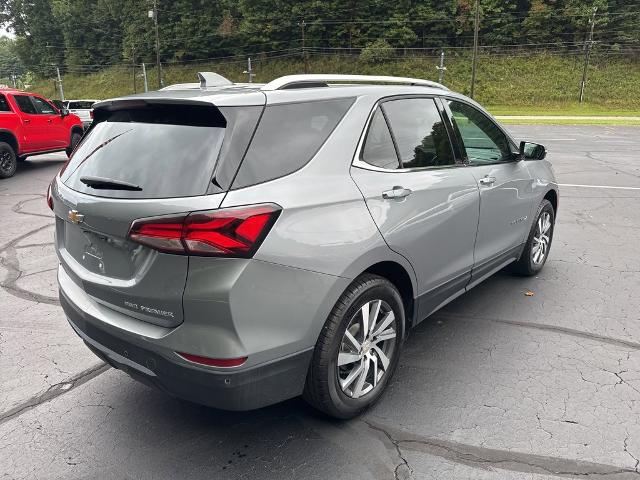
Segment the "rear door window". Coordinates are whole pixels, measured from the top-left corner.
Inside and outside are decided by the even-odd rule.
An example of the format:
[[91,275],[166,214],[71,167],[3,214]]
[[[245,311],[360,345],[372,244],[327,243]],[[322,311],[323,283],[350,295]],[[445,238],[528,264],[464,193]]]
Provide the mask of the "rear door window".
[[338,99],[287,104],[277,104],[266,107],[248,151],[242,163],[232,187],[236,189],[278,178],[297,171],[309,162],[328,138],[353,103],[354,98]]
[[11,112],[11,109],[4,95],[0,94],[0,112]]
[[[219,158],[225,138],[234,136],[230,130],[240,122],[232,120],[238,114],[237,109],[243,109],[243,123],[253,123],[249,133],[253,131],[262,107],[228,107],[219,109],[214,106],[172,105],[156,105],[143,108],[126,109],[111,112],[96,110],[96,121],[74,153],[61,176],[62,181],[70,188],[90,195],[117,198],[162,198],[204,195],[209,191],[215,171],[224,158]],[[124,183],[139,188],[133,189],[96,187],[95,178]],[[234,139],[235,142],[249,142],[245,135],[240,139]]]
[[416,168],[449,166],[455,163],[447,130],[433,99],[425,98],[408,98],[385,102],[382,107],[387,116],[391,130],[395,140],[400,158],[402,168]]
[[31,114],[37,114],[34,104],[32,102],[30,97],[26,95],[14,95],[14,98],[20,110],[24,113]]

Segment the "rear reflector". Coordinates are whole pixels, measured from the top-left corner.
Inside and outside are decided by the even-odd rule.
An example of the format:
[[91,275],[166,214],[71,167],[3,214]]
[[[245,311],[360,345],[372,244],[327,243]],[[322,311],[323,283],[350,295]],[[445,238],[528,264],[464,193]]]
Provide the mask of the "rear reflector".
[[193,213],[182,216],[160,217],[137,220],[133,222],[129,232],[129,238],[133,241],[166,253],[208,256],[251,257],[259,247],[273,225],[281,210],[279,206],[272,204],[257,205]]
[[236,367],[241,365],[245,363],[248,357],[217,359],[202,356],[179,352],[175,352],[180,356],[185,359],[191,362],[199,364],[208,366],[221,367]]

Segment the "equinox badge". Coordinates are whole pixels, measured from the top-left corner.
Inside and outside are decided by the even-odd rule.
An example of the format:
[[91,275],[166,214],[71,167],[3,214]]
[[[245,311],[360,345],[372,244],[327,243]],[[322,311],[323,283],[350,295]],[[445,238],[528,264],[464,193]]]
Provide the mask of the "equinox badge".
[[84,219],[84,215],[79,213],[77,210],[70,210],[68,213],[68,218],[72,223],[77,224],[82,223]]

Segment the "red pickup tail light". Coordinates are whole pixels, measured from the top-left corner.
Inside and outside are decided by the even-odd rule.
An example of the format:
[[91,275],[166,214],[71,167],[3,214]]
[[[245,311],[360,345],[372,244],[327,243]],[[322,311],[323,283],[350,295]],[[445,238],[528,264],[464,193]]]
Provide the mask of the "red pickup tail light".
[[255,253],[280,214],[281,208],[273,204],[264,204],[201,212],[196,212],[179,216],[149,218],[134,221],[129,232],[129,238],[133,241],[165,253],[206,256],[219,256],[249,258]]

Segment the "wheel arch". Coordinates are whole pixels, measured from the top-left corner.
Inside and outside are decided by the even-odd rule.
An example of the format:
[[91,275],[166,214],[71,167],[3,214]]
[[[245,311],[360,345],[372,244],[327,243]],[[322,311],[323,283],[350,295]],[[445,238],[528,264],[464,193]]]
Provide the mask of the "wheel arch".
[[19,153],[19,145],[17,139],[14,134],[10,131],[5,129],[0,129],[0,141],[7,143],[12,147],[17,157]]
[[558,205],[558,194],[556,190],[555,189],[551,189],[544,195],[546,196],[542,197],[550,202],[552,206],[554,211],[554,215],[557,215]]
[[405,337],[410,327],[414,324],[414,319],[416,312],[416,308],[414,280],[405,267],[396,261],[386,260],[373,264],[361,273],[368,273],[377,275],[386,279],[392,283],[398,290],[401,296],[405,310],[405,325],[404,331]]

